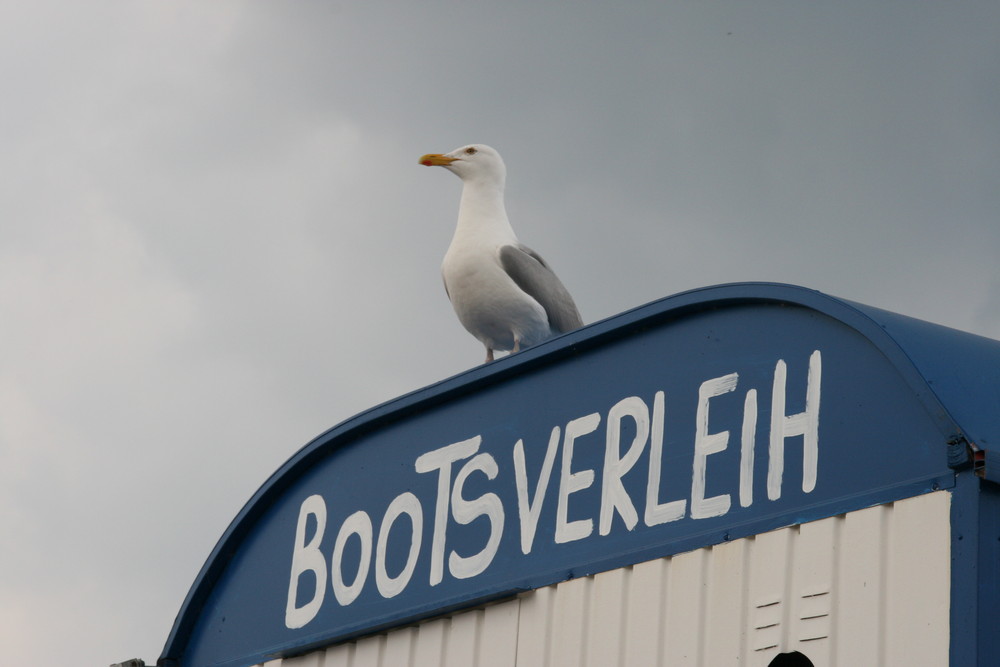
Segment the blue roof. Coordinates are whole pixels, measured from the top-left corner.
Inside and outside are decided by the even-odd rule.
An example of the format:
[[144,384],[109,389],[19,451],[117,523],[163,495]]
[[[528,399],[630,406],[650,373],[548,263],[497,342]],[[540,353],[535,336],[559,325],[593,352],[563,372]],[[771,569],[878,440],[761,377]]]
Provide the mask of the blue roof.
[[[698,288],[668,296],[587,326],[540,347],[526,351],[518,361],[529,364],[534,357],[568,348],[598,344],[609,337],[622,337],[653,322],[682,317],[695,311],[739,305],[774,303],[805,307],[831,317],[854,329],[875,345],[910,383],[915,393],[938,420],[943,432],[965,439],[983,448],[1000,441],[1000,341],[833,296],[808,288],[782,283],[744,282]],[[456,376],[436,386],[487,373],[493,369],[481,367]]]
[[910,383],[915,393],[938,420],[943,432],[962,437],[983,448],[994,442],[1000,442],[1000,341],[829,295],[813,289],[781,283],[745,282],[699,288],[669,296],[599,322],[563,337],[560,342],[567,344],[578,338],[583,342],[594,342],[607,335],[627,335],[631,329],[659,319],[683,316],[687,313],[708,308],[720,308],[737,304],[778,303],[805,307],[836,319],[855,330],[875,345]]
[[[841,300],[834,300],[852,307],[883,329],[884,333],[914,367],[928,391],[934,395],[956,426],[956,430],[970,442],[986,450],[993,443],[1000,443],[1000,341],[980,336],[872,307]],[[896,363],[904,364],[902,358]]]

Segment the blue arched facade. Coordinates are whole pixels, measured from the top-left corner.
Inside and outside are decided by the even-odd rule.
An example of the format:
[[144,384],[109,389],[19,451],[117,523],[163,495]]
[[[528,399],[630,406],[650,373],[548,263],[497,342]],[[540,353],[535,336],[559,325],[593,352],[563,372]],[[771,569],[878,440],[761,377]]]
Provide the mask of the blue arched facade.
[[1000,342],[787,285],[750,283],[704,288],[662,299],[375,407],[336,426],[303,447],[259,489],[224,533],[187,596],[158,664],[165,666],[252,664],[571,578],[940,489],[954,492],[953,594],[967,601],[953,606],[953,665],[998,648],[979,629],[996,609],[995,539],[987,540],[1000,526],[994,495],[992,446],[1000,435]]

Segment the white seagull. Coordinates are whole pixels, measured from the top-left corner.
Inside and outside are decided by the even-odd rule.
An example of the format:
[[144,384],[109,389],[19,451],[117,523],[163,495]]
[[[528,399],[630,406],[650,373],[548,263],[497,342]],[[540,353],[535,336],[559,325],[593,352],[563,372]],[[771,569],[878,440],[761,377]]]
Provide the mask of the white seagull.
[[535,252],[519,242],[508,220],[504,203],[506,168],[498,152],[489,146],[474,143],[445,154],[426,154],[418,160],[423,165],[444,167],[462,179],[463,187],[456,230],[441,267],[446,292],[462,325],[487,348],[486,362],[494,361],[494,350],[517,352],[521,349],[582,326],[582,320],[572,297],[544,260]]

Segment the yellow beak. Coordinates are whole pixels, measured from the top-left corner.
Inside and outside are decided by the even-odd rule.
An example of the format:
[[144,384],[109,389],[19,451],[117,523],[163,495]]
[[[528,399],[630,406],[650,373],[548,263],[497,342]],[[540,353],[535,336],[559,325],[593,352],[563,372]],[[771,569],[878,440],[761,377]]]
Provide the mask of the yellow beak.
[[451,157],[441,154],[425,154],[419,159],[419,163],[425,166],[448,166],[459,158]]

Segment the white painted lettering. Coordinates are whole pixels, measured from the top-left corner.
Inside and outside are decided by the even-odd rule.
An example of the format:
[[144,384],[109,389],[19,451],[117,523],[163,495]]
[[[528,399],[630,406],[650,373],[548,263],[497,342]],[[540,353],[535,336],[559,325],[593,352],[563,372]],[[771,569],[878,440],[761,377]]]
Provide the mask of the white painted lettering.
[[773,500],[780,499],[784,466],[784,443],[786,438],[803,435],[803,472],[802,491],[808,493],[816,487],[818,456],[818,434],[822,362],[820,350],[815,350],[810,357],[807,378],[806,401],[804,412],[786,416],[786,381],[787,371],[785,361],[779,359],[775,368],[772,397],[767,488],[768,498]]
[[523,440],[518,440],[514,447],[513,453],[520,525],[521,550],[523,554],[529,554],[532,548],[537,525],[550,477],[560,437],[560,427],[556,426],[552,430],[532,500],[529,503],[528,492],[528,485]]
[[[377,588],[382,596],[386,598],[394,597],[404,590],[411,578],[417,562],[423,534],[423,514],[421,505],[417,497],[412,492],[404,492],[395,498],[388,507],[382,521],[379,532],[375,562],[375,576]],[[395,578],[389,575],[386,568],[387,548],[389,534],[393,524],[403,513],[409,516],[412,529],[409,552],[403,570]]]
[[[373,529],[370,517],[366,512],[359,510],[348,517],[341,526],[336,539],[331,560],[331,569],[330,576],[332,588],[338,603],[345,607],[355,600],[363,589],[369,570],[371,561]],[[342,567],[343,552],[347,541],[354,534],[360,539],[361,553],[357,572],[352,583],[348,585],[344,581]]]
[[732,373],[724,376],[703,382],[700,387],[696,415],[696,427],[692,481],[691,504],[691,516],[695,519],[707,518],[722,515],[729,511],[731,502],[729,494],[723,494],[705,499],[707,459],[708,455],[725,450],[728,444],[729,430],[708,434],[709,399],[735,390],[738,380],[738,373]]
[[[364,503],[337,527],[327,524],[328,507],[323,495],[313,494],[301,502],[294,532],[284,622],[288,629],[301,629],[318,617],[329,588],[340,607],[380,609],[372,606],[406,591],[418,567],[427,567],[429,587],[440,585],[447,573],[457,581],[477,577],[493,567],[501,580],[518,567],[516,547],[503,543],[506,516],[516,491],[521,554],[532,554],[540,522],[547,543],[550,517],[554,513],[554,543],[540,546],[546,561],[559,558],[559,545],[611,534],[619,517],[626,531],[636,530],[643,473],[634,471],[649,448],[643,526],[653,527],[690,518],[695,520],[726,515],[735,507],[737,468],[739,508],[751,508],[756,487],[763,498],[763,462],[755,455],[759,415],[759,389],[748,386],[756,376],[756,359],[753,374],[732,372],[699,384],[692,444],[689,423],[666,433],[665,391],[655,391],[651,406],[638,396],[625,396],[606,411],[594,412],[552,428],[545,452],[532,450],[535,480],[529,479],[525,439],[507,438],[507,427],[493,428],[499,440],[484,452],[480,435],[423,453],[413,452],[415,473],[436,473],[436,483],[424,478],[423,484],[391,474],[371,477],[366,483],[399,485],[355,495],[337,487],[331,504]],[[788,368],[784,359],[775,359],[770,412],[766,493],[772,501],[781,498],[787,438],[802,438],[802,492],[811,493],[817,485],[822,361],[820,349],[809,355],[803,411],[793,415],[802,401],[786,401]],[[614,539],[606,545],[579,545],[576,552],[603,558],[627,546]],[[597,431],[606,415],[603,452],[586,448],[573,454],[580,438],[594,433],[593,447],[599,446]],[[739,393],[743,394],[739,452],[729,450],[731,429],[736,434]],[[739,516],[745,524],[768,515],[765,507]],[[677,468],[676,461],[692,456],[690,491],[687,495],[687,467]],[[695,526],[674,525],[682,537],[700,534]],[[396,494],[385,510],[378,527],[374,509]],[[426,493],[423,501],[431,504],[431,488],[436,488],[433,513],[414,492]],[[685,373],[677,393],[694,392]],[[554,473],[559,475],[554,502],[549,491]],[[513,462],[513,483],[500,469]],[[726,452],[714,459],[712,476],[708,474],[710,455]],[[426,520],[429,548],[421,550]],[[422,571],[416,585],[428,594]],[[562,444],[560,472],[553,471]],[[598,466],[602,466],[599,491],[595,486]],[[504,452],[513,440],[512,462]],[[337,533],[324,547],[324,533]],[[706,498],[707,490],[726,492]],[[546,523],[540,520],[547,503]],[[454,582],[445,587],[454,594]]]
[[462,441],[425,453],[416,459],[415,468],[418,473],[425,473],[435,470],[439,471],[431,554],[430,575],[430,582],[432,586],[439,584],[443,578],[444,558],[446,542],[446,532],[449,515],[449,504],[451,480],[451,465],[456,461],[470,457],[477,452],[481,442],[481,435]]
[[486,545],[479,553],[464,557],[451,550],[449,557],[449,569],[452,575],[460,579],[469,578],[481,573],[489,566],[497,552],[502,535],[505,517],[502,502],[495,493],[486,493],[471,501],[462,498],[462,490],[469,475],[476,471],[482,472],[490,480],[495,479],[498,473],[498,466],[495,459],[489,454],[483,453],[474,457],[463,466],[456,475],[451,498],[453,516],[459,524],[466,525],[481,516],[487,517],[490,523],[490,535]]
[[[605,455],[602,479],[602,487],[599,532],[602,536],[609,534],[615,511],[620,515],[629,531],[633,530],[638,520],[637,512],[622,482],[624,475],[629,472],[638,460],[649,437],[650,422],[649,411],[646,405],[639,397],[633,396],[621,400],[612,407],[608,413]],[[628,416],[635,424],[635,436],[624,457],[620,457],[620,447],[622,420]]]
[[565,429],[559,491],[558,495],[555,539],[555,543],[564,543],[588,537],[593,531],[593,522],[592,518],[568,521],[568,499],[571,494],[590,487],[593,482],[595,474],[593,469],[582,470],[575,473],[571,472],[571,466],[575,439],[579,437],[594,432],[599,425],[601,418],[599,413],[593,413],[568,422]]
[[[327,510],[323,497],[317,494],[308,497],[301,503],[297,524],[292,559],[285,618],[285,626],[290,629],[302,628],[315,617],[321,606],[325,595],[327,571],[325,559],[319,548],[325,530]],[[298,587],[301,576],[308,571],[313,572],[316,580],[314,597],[301,607],[297,606]],[[311,515],[316,520],[316,531],[308,543],[305,542],[308,520]]]
[[680,499],[664,503],[659,503],[659,491],[662,463],[662,454],[664,435],[664,423],[665,399],[663,391],[657,391],[654,397],[654,401],[650,439],[650,453],[644,521],[647,526],[653,526],[681,519],[684,515],[686,510],[686,499]]
[[757,421],[757,389],[749,389],[745,397],[741,440],[740,479],[739,495],[741,507],[749,507],[753,500],[753,480],[755,436]]

